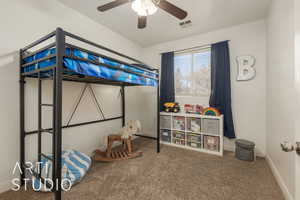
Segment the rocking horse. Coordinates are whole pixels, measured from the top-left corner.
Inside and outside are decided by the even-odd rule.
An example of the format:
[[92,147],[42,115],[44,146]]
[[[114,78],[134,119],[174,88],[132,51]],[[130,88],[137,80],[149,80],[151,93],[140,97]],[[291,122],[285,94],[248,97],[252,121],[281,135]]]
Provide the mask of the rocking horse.
[[[107,150],[103,152],[103,151],[99,150],[95,150],[94,160],[97,161],[107,162],[130,159],[142,156],[142,152],[140,151],[133,151],[132,140],[132,136],[141,130],[141,125],[139,121],[137,120],[132,120],[127,123],[125,127],[124,127],[117,133],[113,135],[109,135],[108,137]],[[121,142],[122,144],[122,150],[113,150],[113,146],[114,142]]]

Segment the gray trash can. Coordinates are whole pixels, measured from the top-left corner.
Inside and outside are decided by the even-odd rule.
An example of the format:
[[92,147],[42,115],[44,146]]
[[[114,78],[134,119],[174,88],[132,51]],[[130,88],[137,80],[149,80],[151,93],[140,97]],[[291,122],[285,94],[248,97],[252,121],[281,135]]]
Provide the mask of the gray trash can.
[[255,143],[247,140],[241,139],[239,139],[235,141],[236,146],[235,157],[240,160],[249,161],[254,161],[256,160],[255,149]]

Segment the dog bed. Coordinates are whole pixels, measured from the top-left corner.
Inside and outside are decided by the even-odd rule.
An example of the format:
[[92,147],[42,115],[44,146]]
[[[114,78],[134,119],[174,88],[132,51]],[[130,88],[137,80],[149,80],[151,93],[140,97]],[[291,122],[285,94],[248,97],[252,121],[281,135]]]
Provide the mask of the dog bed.
[[[67,188],[70,189],[74,184],[79,183],[86,174],[90,168],[91,164],[91,158],[83,153],[80,152],[75,150],[63,150],[61,159],[62,165],[62,183],[63,188]],[[41,169],[41,177],[48,180],[52,180],[52,166],[53,168],[52,159],[53,155],[47,155],[48,158],[43,157],[41,161],[40,167]],[[52,183],[50,181],[50,186],[49,183],[44,185],[40,179],[33,177],[32,181],[33,187],[35,191],[50,192],[49,186],[50,187]]]

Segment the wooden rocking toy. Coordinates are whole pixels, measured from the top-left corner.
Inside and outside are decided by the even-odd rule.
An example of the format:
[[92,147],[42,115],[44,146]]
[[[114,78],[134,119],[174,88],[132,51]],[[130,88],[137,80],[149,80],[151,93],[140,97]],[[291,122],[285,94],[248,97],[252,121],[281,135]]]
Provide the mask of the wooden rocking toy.
[[[108,136],[107,151],[95,150],[94,160],[97,161],[107,162],[130,159],[142,156],[142,152],[140,151],[133,151],[132,140],[132,135],[136,133],[140,128],[140,122],[138,121],[129,121],[125,127],[123,127],[119,133],[115,135],[112,135]],[[123,145],[122,149],[113,150],[113,146],[114,142],[118,142],[117,141],[122,143]]]

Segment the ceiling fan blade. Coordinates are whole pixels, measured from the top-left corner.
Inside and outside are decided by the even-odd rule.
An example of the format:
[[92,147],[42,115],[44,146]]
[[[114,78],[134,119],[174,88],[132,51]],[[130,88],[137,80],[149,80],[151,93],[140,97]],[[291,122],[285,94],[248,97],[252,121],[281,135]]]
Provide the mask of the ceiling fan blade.
[[131,0],[115,0],[115,1],[108,3],[104,5],[100,6],[96,9],[98,9],[98,11],[103,12],[111,9],[122,5],[126,3],[131,2]]
[[138,16],[138,28],[140,29],[144,29],[146,27],[147,23],[147,16]]
[[176,6],[172,4],[165,0],[160,0],[159,3],[158,5],[157,3],[157,6],[167,12],[181,20],[185,19],[187,17],[188,13],[180,8],[179,8]]

